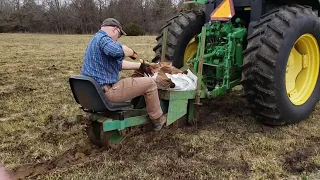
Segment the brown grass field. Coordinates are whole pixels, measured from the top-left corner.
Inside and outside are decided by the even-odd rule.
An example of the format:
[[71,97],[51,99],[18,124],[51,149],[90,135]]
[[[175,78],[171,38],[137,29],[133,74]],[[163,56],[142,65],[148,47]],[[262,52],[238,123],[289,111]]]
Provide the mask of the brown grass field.
[[[318,106],[308,120],[295,125],[280,127],[270,127],[257,123],[248,109],[247,103],[241,96],[242,90],[236,90],[227,95],[214,99],[204,101],[204,106],[201,110],[201,122],[196,126],[177,127],[173,126],[165,129],[160,132],[149,132],[130,137],[130,141],[122,145],[121,150],[101,150],[90,144],[83,130],[83,125],[76,121],[76,115],[82,113],[72,96],[68,82],[68,78],[79,73],[85,48],[92,35],[52,35],[30,34],[0,34],[0,162],[18,177],[24,179],[291,179],[320,179],[320,107]],[[120,41],[135,49],[142,59],[150,60],[154,55],[152,49],[156,42],[153,36],[145,37],[122,37]],[[131,74],[127,71],[123,76]]]

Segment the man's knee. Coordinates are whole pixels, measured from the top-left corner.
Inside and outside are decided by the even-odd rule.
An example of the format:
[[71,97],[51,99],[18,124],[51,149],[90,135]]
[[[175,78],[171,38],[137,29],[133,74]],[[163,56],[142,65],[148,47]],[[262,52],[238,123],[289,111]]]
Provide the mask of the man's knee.
[[150,88],[154,89],[152,90],[157,90],[157,83],[155,82],[156,81],[151,78],[150,79],[151,79],[151,84]]
[[152,86],[157,86],[156,81],[155,80],[151,78],[152,84]]
[[152,77],[144,77],[144,81],[147,82],[148,82],[149,86],[148,90],[146,91],[148,92],[152,92],[157,91],[157,85],[155,81]]

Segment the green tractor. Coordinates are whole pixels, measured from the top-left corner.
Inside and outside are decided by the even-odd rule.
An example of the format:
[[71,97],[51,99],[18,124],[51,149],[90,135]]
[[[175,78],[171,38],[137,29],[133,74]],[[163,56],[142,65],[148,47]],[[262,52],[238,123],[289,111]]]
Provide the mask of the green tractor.
[[[156,54],[152,62],[171,61],[174,66],[183,70],[190,69],[197,77],[197,86],[196,90],[181,91],[159,90],[159,97],[162,110],[167,116],[166,127],[186,117],[188,124],[195,124],[199,118],[200,99],[214,98],[227,93],[235,86],[242,85],[247,99],[258,120],[269,125],[278,125],[293,124],[308,118],[313,111],[320,97],[319,69],[320,63],[319,47],[320,37],[320,22],[317,11],[320,7],[320,2],[316,0],[303,1],[299,0],[280,0],[276,1],[266,0],[189,0],[184,3],[195,3],[204,6],[204,10],[194,10],[177,15],[167,21],[161,30],[160,35],[156,38],[158,42],[154,50]],[[91,77],[73,76],[69,80],[73,95],[76,101],[86,113],[80,119],[86,122],[86,131],[90,141],[98,146],[115,148],[119,146],[134,129],[146,129],[150,124],[146,110],[143,96],[135,98],[130,102],[117,103],[111,102],[105,97],[102,89]]]
[[[174,66],[180,68],[187,65],[194,67],[194,71],[200,75],[210,97],[215,97],[227,91],[236,85],[243,84],[245,96],[252,107],[252,111],[261,122],[271,125],[282,125],[296,123],[307,118],[312,112],[319,99],[320,94],[319,73],[319,65],[320,21],[318,15],[320,4],[318,0],[305,1],[301,0],[225,0],[184,0],[189,4],[193,3],[205,6],[203,10],[195,10],[179,14],[168,20],[161,33],[157,38],[158,44],[154,49],[156,56],[153,61],[165,60],[172,61]],[[163,46],[165,29],[167,32],[166,46]],[[203,45],[204,52],[200,52]]]

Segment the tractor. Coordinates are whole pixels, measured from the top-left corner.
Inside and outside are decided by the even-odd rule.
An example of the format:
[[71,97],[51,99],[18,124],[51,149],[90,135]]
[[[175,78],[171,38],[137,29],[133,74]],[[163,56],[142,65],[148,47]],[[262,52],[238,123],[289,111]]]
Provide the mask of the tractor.
[[[170,61],[176,68],[191,69],[197,76],[197,89],[188,91],[181,91],[159,90],[159,96],[161,103],[161,107],[168,117],[166,127],[185,116],[189,124],[195,124],[199,119],[199,109],[202,105],[201,99],[211,99],[227,93],[236,86],[241,85],[245,96],[256,119],[264,124],[277,126],[297,123],[308,118],[315,108],[320,98],[319,68],[320,64],[319,44],[320,40],[320,21],[318,13],[320,6],[320,0],[277,0],[185,0],[184,4],[197,4],[200,10],[193,10],[182,12],[167,20],[156,39],[157,45],[153,48],[155,55],[151,62]],[[81,118],[86,122],[86,131],[91,142],[99,146],[114,148],[121,144],[126,135],[134,128],[144,128],[150,124],[145,109],[144,97],[138,97],[129,102],[118,103],[110,102],[103,94],[103,90],[92,78],[80,76],[72,76],[69,80],[74,97],[76,101],[87,114]]]

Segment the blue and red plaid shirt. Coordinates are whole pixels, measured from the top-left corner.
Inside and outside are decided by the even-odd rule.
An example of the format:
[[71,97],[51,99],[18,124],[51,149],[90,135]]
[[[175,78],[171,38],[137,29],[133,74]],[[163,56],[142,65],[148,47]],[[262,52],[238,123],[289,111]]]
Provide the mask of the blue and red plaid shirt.
[[115,41],[109,36],[108,36],[106,32],[99,30],[95,35],[90,41],[87,47],[84,55],[82,69],[80,74],[91,77],[94,79],[102,86],[106,84],[112,84],[120,80],[119,72],[122,70],[122,62],[124,58],[124,54],[122,46],[119,42]]

